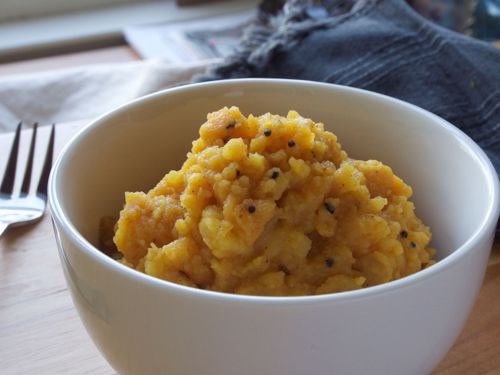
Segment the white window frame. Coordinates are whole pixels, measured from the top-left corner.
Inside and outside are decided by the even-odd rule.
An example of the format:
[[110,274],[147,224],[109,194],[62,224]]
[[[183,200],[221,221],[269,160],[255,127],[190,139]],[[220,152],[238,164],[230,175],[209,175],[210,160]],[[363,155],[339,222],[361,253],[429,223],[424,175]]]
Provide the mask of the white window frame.
[[[84,11],[119,5],[134,3],[148,2],[148,0],[0,0],[0,22],[5,22],[58,15],[68,13]],[[175,1],[173,0],[162,0],[165,1]]]
[[[95,9],[76,11],[65,14],[19,20],[0,24],[0,63],[12,62],[17,60],[75,51],[123,43],[123,29],[129,26],[156,23],[168,23],[233,13],[256,8],[259,0],[229,0],[217,2],[209,2],[195,5],[179,7],[174,0],[101,0],[125,2],[124,4]],[[5,1],[38,1],[42,2],[49,1],[55,2],[64,0],[0,0],[0,12]],[[87,5],[98,0],[66,0],[87,2]]]

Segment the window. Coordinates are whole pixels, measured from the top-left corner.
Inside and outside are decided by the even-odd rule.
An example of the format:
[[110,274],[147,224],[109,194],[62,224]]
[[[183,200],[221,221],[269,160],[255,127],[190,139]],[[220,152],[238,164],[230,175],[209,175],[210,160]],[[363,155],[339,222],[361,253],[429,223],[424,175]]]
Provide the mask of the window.
[[119,44],[123,42],[122,30],[128,26],[155,23],[166,23],[213,16],[248,9],[255,9],[258,0],[68,0],[0,0],[0,63],[79,50]]
[[2,0],[0,3],[0,22],[30,19],[28,18],[42,17],[87,10],[106,7],[120,4],[141,3],[148,2],[148,0]]

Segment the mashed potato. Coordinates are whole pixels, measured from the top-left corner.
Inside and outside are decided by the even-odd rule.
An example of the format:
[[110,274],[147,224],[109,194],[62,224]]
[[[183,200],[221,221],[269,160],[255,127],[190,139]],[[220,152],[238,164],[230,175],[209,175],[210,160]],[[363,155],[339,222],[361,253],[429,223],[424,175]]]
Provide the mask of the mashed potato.
[[416,272],[432,264],[435,250],[428,247],[432,232],[415,216],[413,203],[408,200],[413,191],[390,168],[375,160],[362,161],[349,158],[333,133],[324,130],[324,125],[302,117],[293,110],[285,117],[269,114],[245,117],[235,106],[209,114],[180,171],[170,171],[150,192],[128,192],[116,228],[114,242],[125,264],[155,277],[181,284],[204,289],[238,294],[281,296],[322,294],[352,290],[388,282]]

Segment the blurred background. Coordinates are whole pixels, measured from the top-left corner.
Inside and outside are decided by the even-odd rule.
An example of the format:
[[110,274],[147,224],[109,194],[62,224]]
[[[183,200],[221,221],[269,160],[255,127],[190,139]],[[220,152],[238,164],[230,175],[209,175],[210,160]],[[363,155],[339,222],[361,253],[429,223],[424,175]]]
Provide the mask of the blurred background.
[[500,39],[500,0],[407,0],[410,5],[418,12],[425,17],[443,26],[458,32],[478,38],[488,40],[496,40]]
[[[0,64],[53,55],[128,44],[132,46],[132,51],[143,58],[156,57],[175,60],[196,59],[196,55],[207,57],[220,57],[229,53],[258,5],[258,0],[164,0],[160,1],[148,0],[1,0],[0,5]],[[447,28],[488,41],[500,40],[500,0],[406,0],[410,5],[423,16]],[[166,56],[165,46],[180,44],[186,50],[176,56]],[[213,33],[208,40],[203,30],[209,30]],[[188,39],[193,46],[188,48],[184,39]],[[151,44],[152,39],[165,39],[162,44],[157,40]],[[276,0],[277,7],[284,1]],[[207,22],[196,24],[200,19]]]

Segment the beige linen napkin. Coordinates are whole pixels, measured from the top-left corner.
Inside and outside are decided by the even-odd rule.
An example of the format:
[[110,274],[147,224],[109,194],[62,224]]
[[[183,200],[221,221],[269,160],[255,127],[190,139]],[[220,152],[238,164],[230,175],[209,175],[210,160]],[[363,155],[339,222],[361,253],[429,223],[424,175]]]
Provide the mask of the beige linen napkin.
[[37,73],[23,74],[0,77],[0,132],[12,131],[20,120],[29,124],[36,121],[41,124],[56,123],[61,123],[94,118],[126,102],[138,97],[189,81],[193,75],[203,72],[214,60],[174,65],[159,60],[148,60],[134,62],[92,65],[75,68]]

